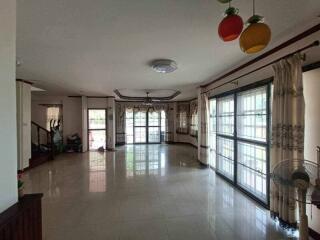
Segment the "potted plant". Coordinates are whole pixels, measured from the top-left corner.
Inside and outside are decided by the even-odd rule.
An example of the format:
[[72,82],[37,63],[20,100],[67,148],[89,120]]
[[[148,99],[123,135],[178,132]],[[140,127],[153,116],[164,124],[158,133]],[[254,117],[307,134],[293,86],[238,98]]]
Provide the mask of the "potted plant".
[[24,183],[22,180],[22,172],[20,169],[18,172],[18,197],[21,198],[23,197],[24,193],[23,191]]

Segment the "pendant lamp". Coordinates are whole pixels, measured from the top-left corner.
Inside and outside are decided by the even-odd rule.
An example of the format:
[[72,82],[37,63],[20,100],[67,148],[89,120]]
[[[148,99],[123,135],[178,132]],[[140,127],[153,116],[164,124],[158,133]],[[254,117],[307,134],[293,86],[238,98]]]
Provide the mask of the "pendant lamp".
[[234,40],[238,38],[241,33],[243,29],[243,21],[241,17],[237,14],[239,10],[233,7],[229,7],[225,12],[225,17],[220,23],[218,29],[218,33],[220,38],[225,42]]
[[256,53],[264,49],[269,43],[271,39],[271,31],[268,25],[264,23],[263,22],[263,17],[255,14],[255,0],[253,0],[253,16],[249,18],[247,22],[248,26],[242,33],[239,41],[241,50],[247,54],[251,54]]

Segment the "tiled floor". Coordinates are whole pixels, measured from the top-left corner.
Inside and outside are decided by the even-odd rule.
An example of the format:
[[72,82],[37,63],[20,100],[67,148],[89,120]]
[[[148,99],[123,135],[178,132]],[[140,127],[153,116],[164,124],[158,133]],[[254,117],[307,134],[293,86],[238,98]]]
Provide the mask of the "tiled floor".
[[239,240],[262,239],[287,239],[285,234],[269,217],[269,213],[216,175],[212,170],[201,168],[195,158],[195,149],[185,145],[131,145],[119,148],[115,153],[110,152],[106,153],[91,152],[83,154],[65,154],[58,156],[56,160],[29,171],[24,177],[26,182],[26,192],[43,192],[43,224],[45,240],[94,240],[119,239],[158,240],[163,239],[178,240],[235,239]]

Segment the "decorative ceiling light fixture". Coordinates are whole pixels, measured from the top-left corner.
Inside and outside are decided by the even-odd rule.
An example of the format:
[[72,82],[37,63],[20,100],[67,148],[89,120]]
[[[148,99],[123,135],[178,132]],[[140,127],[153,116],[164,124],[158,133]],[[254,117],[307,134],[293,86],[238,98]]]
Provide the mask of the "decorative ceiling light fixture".
[[175,61],[168,59],[158,59],[160,60],[155,60],[151,62],[151,66],[156,72],[163,73],[170,73],[176,71],[178,67],[177,68],[177,63]]
[[268,25],[263,22],[263,17],[255,14],[255,0],[253,0],[253,16],[250,17],[247,22],[248,26],[242,33],[239,41],[241,50],[247,54],[251,54],[256,53],[264,49],[269,43],[271,39],[271,31]]
[[230,0],[229,2],[229,6],[226,10],[224,19],[220,22],[218,29],[218,33],[220,38],[225,42],[234,40],[238,38],[241,33],[243,29],[243,22],[242,18],[238,15],[239,10],[237,8],[231,7]]

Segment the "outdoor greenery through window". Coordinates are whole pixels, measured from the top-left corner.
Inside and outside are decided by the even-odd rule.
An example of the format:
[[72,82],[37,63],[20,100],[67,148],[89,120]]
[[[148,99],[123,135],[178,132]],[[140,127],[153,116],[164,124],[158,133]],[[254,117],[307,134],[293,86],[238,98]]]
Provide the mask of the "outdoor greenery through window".
[[88,129],[89,149],[92,150],[96,150],[101,147],[106,148],[106,142],[107,128],[106,113],[107,115],[106,109],[89,109],[88,112]]
[[268,83],[260,87],[243,89],[237,90],[227,95],[218,96],[210,100],[210,123],[209,127],[210,149],[210,165],[215,168],[217,172],[225,177],[260,201],[266,204],[268,203],[268,182],[267,173],[269,150],[268,137],[269,121],[269,95],[270,88]]

